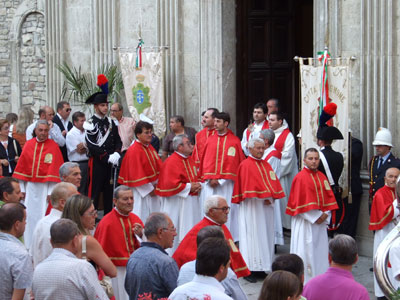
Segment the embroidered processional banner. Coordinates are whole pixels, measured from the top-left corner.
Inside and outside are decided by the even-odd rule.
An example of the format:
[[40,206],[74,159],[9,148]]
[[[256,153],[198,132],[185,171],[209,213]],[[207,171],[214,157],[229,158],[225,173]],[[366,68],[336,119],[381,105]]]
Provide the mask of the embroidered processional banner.
[[138,64],[137,52],[123,51],[121,48],[119,55],[123,79],[127,105],[132,116],[135,120],[139,120],[139,115],[142,114],[154,121],[154,133],[160,138],[164,137],[166,130],[166,118],[164,90],[164,85],[162,57],[162,51],[148,52],[140,51],[140,59]]
[[323,63],[314,59],[307,59],[299,58],[301,82],[301,137],[302,141],[301,146],[301,154],[303,158],[305,150],[311,147],[319,149],[316,136],[317,134],[320,109],[321,90],[324,86],[324,82],[321,78],[329,78],[328,82],[329,94],[329,102],[333,102],[337,104],[337,112],[332,121],[332,125],[338,128],[342,134],[345,140],[334,140],[332,146],[334,150],[342,153],[344,160],[344,168],[339,183],[343,190],[343,197],[348,195],[349,175],[348,177],[349,156],[348,137],[349,127],[349,74],[350,70],[349,65],[350,60],[334,59],[328,61],[327,68],[323,68]]

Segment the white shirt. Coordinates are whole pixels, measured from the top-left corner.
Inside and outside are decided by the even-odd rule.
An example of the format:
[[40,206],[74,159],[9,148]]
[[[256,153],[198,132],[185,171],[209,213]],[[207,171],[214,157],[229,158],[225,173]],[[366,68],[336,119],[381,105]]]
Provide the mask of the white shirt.
[[[221,283],[225,290],[226,294],[236,300],[246,300],[247,296],[242,289],[236,275],[231,268],[228,268],[227,276]],[[177,282],[178,286],[180,286],[193,280],[196,274],[195,271],[195,266],[196,260],[194,260],[183,264],[180,270]]]
[[224,293],[224,289],[220,282],[216,278],[207,276],[198,275],[196,274],[192,281],[176,288],[169,297],[168,299],[173,300],[201,299],[225,300],[233,299]]
[[52,208],[50,214],[41,219],[37,224],[34,231],[32,239],[32,244],[30,250],[30,254],[33,260],[34,266],[35,267],[42,261],[48,257],[52,253],[53,248],[50,242],[50,228],[52,224],[56,221],[61,218],[62,211]]
[[[53,140],[61,147],[63,147],[65,144],[65,139],[61,132],[61,131],[58,125],[54,123],[53,124],[53,125],[49,132],[49,138]],[[27,141],[33,138],[33,133],[36,126],[37,120],[30,125],[28,127],[26,131],[26,139]]]
[[85,131],[80,130],[74,126],[73,127],[67,134],[66,137],[66,144],[68,157],[69,161],[83,161],[88,160],[88,157],[86,153],[82,154],[81,154],[76,151],[77,147],[78,144],[82,143],[86,144],[85,141]]
[[[66,131],[68,132],[68,125],[69,121],[68,119],[66,120],[65,121],[59,113],[57,113],[57,117],[58,116]],[[60,129],[61,131],[61,128]]]
[[109,299],[100,285],[95,269],[90,263],[85,260],[77,258],[74,254],[67,250],[62,248],[55,248],[49,257],[39,264],[34,270],[32,289],[36,299],[47,300],[70,300],[102,299],[107,300]]

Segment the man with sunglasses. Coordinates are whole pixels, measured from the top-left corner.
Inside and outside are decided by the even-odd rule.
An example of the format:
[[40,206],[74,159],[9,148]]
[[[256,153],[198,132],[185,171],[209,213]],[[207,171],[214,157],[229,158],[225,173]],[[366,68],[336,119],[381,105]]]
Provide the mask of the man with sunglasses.
[[[65,140],[67,134],[69,130],[71,130],[73,126],[71,122],[68,119],[71,112],[71,108],[69,103],[65,101],[61,101],[57,104],[56,111],[57,109],[57,114],[52,118],[53,123],[57,124],[61,131],[62,135]],[[64,161],[68,162],[67,149],[65,145],[61,147],[60,148],[60,149],[63,155]]]
[[191,229],[179,245],[173,256],[179,267],[188,262],[196,259],[197,245],[196,241],[198,233],[202,228],[212,225],[216,225],[221,226],[225,237],[231,249],[231,267],[238,277],[249,276],[250,272],[239,250],[234,243],[232,236],[228,228],[225,224],[227,222],[230,209],[226,200],[224,197],[217,195],[212,195],[205,200],[204,207],[205,217]]

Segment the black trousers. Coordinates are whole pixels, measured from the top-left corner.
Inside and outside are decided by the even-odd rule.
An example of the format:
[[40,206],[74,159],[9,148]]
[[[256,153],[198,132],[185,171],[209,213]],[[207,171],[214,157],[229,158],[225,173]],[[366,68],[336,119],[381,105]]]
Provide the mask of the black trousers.
[[104,215],[105,215],[112,210],[113,204],[112,200],[113,198],[113,185],[111,181],[112,177],[111,173],[113,170],[110,164],[102,162],[96,158],[93,159],[92,181],[91,198],[93,199],[95,208],[98,209],[100,194],[103,193],[103,197]]
[[349,203],[348,198],[349,197],[343,198],[346,212],[345,215],[342,225],[338,228],[338,233],[346,234],[351,236],[355,238],[357,230],[357,226],[360,208],[362,194],[353,194],[351,203]]

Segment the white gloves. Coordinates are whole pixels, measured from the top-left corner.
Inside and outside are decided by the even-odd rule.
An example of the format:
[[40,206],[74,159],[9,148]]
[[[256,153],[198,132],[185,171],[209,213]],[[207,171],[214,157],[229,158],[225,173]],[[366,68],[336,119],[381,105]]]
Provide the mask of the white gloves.
[[114,154],[109,155],[109,157],[108,162],[114,165],[114,166],[118,166],[118,163],[120,158],[120,154],[117,152],[112,153]]

